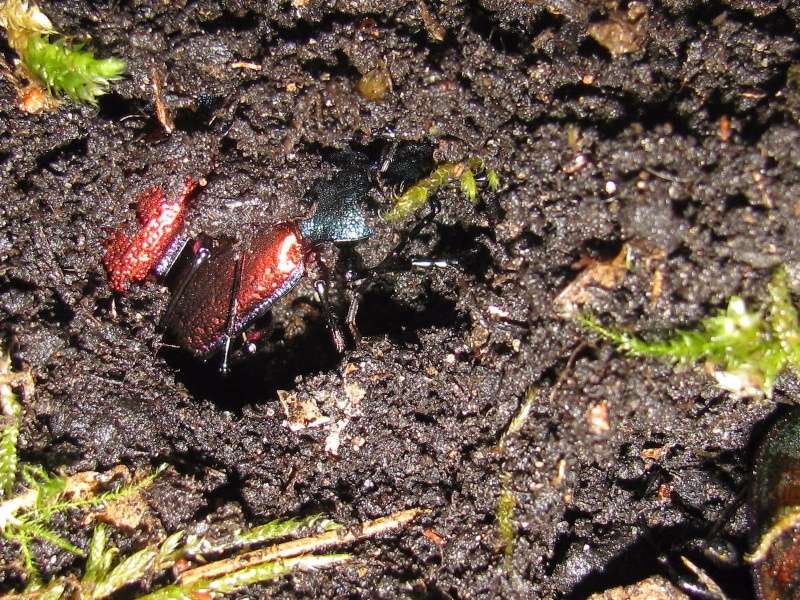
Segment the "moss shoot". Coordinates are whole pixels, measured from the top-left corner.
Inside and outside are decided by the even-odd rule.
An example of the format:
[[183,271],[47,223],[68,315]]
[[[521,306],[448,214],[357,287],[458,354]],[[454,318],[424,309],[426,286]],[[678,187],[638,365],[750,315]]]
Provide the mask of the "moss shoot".
[[498,174],[494,169],[487,168],[483,160],[477,157],[470,157],[463,161],[443,163],[437,166],[431,174],[412,185],[401,194],[395,198],[393,206],[384,216],[386,222],[398,222],[407,218],[426,204],[432,195],[445,186],[454,182],[458,182],[462,194],[473,203],[478,200],[478,178],[485,180],[486,186],[490,191],[495,192],[499,189],[500,181]]
[[111,82],[120,79],[126,70],[126,62],[117,58],[99,59],[81,44],[71,44],[63,38],[58,37],[49,20],[35,4],[20,0],[8,0],[0,5],[0,24],[6,31],[8,43],[20,58],[19,72],[24,78],[41,83],[53,97],[67,97],[76,102],[96,105],[98,97],[108,92]]
[[691,364],[703,360],[711,367],[718,384],[723,388],[741,395],[771,395],[776,378],[785,369],[800,370],[800,328],[797,311],[791,301],[786,270],[780,267],[775,273],[768,287],[770,303],[760,311],[749,309],[743,299],[735,296],[730,299],[725,310],[700,322],[697,328],[677,331],[663,338],[646,338],[617,329],[604,327],[591,317],[583,316],[579,319],[583,325],[611,341],[621,350],[633,356],[660,358],[674,363]]

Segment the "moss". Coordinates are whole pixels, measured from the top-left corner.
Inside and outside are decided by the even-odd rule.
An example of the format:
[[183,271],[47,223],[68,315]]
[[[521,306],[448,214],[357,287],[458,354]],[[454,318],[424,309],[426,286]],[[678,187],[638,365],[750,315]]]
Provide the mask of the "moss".
[[[0,499],[10,494],[16,480],[18,459],[17,446],[22,408],[9,380],[0,380],[0,417],[4,422],[0,434]],[[10,378],[12,374],[10,357],[0,348],[0,378]]]
[[513,514],[517,504],[517,499],[510,487],[510,477],[506,474],[504,474],[496,508],[496,514],[497,532],[504,555],[505,559],[505,568],[509,568],[512,555],[516,532],[515,526],[513,520]]
[[776,378],[783,370],[800,368],[800,329],[797,312],[791,301],[785,269],[779,268],[768,286],[770,302],[763,311],[749,309],[743,299],[735,296],[730,299],[725,310],[700,322],[697,328],[677,331],[663,338],[646,338],[616,329],[604,327],[591,317],[583,316],[579,319],[583,325],[615,343],[619,349],[633,356],[656,357],[675,363],[688,364],[704,361],[710,366],[719,385],[724,388],[742,395],[771,395]]
[[74,101],[96,105],[98,97],[108,92],[111,82],[119,79],[126,70],[125,62],[117,58],[97,59],[91,51],[84,50],[81,45],[70,46],[62,40],[51,42],[42,35],[34,35],[29,38],[25,49],[21,55],[22,61],[29,72],[43,83],[51,93],[65,95]]
[[65,96],[76,102],[96,105],[98,97],[108,91],[112,82],[120,78],[126,70],[126,62],[117,58],[98,59],[81,44],[70,44],[62,38],[52,39],[56,34],[49,20],[35,5],[19,0],[8,0],[0,6],[0,25],[5,28],[9,44],[20,57],[22,75],[43,84],[52,96]]
[[495,170],[487,168],[483,160],[477,157],[469,157],[463,161],[442,163],[437,166],[431,174],[413,184],[395,199],[392,208],[383,216],[387,222],[398,222],[407,218],[426,204],[432,195],[451,183],[458,182],[461,191],[466,198],[472,202],[476,202],[478,198],[478,179],[484,180],[490,191],[494,192],[499,189],[500,181],[498,174]]

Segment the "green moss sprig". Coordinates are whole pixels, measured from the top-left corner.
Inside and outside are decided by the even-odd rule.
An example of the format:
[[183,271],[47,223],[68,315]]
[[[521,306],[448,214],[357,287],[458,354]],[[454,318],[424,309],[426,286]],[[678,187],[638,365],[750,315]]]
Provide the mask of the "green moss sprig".
[[[172,568],[179,559],[203,561],[203,557],[285,538],[295,538],[302,534],[336,531],[340,525],[318,515],[301,518],[279,519],[251,529],[233,533],[228,539],[213,541],[180,531],[168,536],[162,543],[149,545],[121,558],[117,549],[109,544],[110,529],[102,523],[95,527],[86,552],[52,530],[47,523],[58,513],[108,505],[140,491],[151,484],[160,469],[133,483],[111,491],[74,498],[64,497],[66,488],[70,487],[69,478],[50,475],[39,467],[27,465],[22,467],[25,491],[0,505],[0,532],[4,538],[17,543],[27,586],[20,598],[53,599],[75,597],[97,599],[108,598],[123,588],[146,581]],[[234,591],[244,586],[269,580],[292,571],[317,568],[345,560],[348,556],[339,553],[272,559],[239,568],[235,557],[204,566],[204,570],[219,564],[218,573],[162,587],[151,594],[153,598],[192,598],[201,593],[221,594]],[[78,580],[73,576],[58,577],[45,584],[41,579],[31,547],[33,540],[45,541],[67,552],[87,558],[82,575]],[[77,478],[83,482],[88,474],[77,474]]]
[[383,216],[387,222],[398,222],[404,220],[427,203],[431,195],[452,182],[458,181],[461,192],[470,202],[475,202],[478,197],[478,178],[484,178],[488,189],[493,192],[498,191],[500,184],[499,174],[493,169],[487,168],[483,160],[477,157],[470,157],[463,161],[443,163],[437,166],[431,174],[415,183],[394,199],[393,207]]
[[[179,530],[161,541],[123,556],[110,544],[110,528],[103,523],[95,527],[85,552],[51,530],[46,524],[56,513],[71,509],[78,510],[107,505],[148,486],[160,470],[122,488],[101,494],[89,493],[79,498],[65,497],[66,489],[76,483],[83,490],[88,475],[101,476],[95,473],[83,473],[67,478],[49,475],[42,468],[25,465],[23,469],[27,487],[24,492],[0,504],[0,529],[4,537],[19,544],[22,567],[28,584],[24,592],[6,597],[18,600],[55,600],[79,597],[94,600],[113,597],[124,589],[144,588],[148,600],[212,598],[235,592],[246,586],[270,581],[291,572],[324,568],[349,560],[351,555],[323,551],[402,528],[414,520],[423,511],[410,509],[361,523],[359,527],[346,531],[337,523],[319,515],[279,519],[248,529],[236,531],[221,539],[211,539]],[[81,574],[60,576],[44,583],[38,573],[30,544],[33,539],[45,541],[73,554],[87,557]],[[212,556],[225,556],[218,560],[207,562]],[[181,568],[175,571],[180,560]]]
[[98,97],[108,92],[111,82],[120,79],[126,68],[125,62],[118,58],[97,59],[91,51],[83,49],[83,44],[68,45],[63,39],[52,42],[40,35],[34,35],[29,38],[25,49],[20,56],[24,65],[31,74],[45,84],[48,90],[54,94],[63,94],[76,102],[96,105]]
[[[159,543],[151,544],[124,556],[111,544],[109,528],[103,524],[95,526],[85,551],[55,531],[52,522],[56,516],[69,511],[92,521],[92,511],[103,508],[108,519],[111,505],[124,499],[128,502],[150,485],[166,465],[122,485],[115,485],[115,478],[128,469],[116,468],[106,473],[84,472],[65,477],[46,472],[41,466],[19,463],[17,448],[22,409],[14,389],[23,388],[27,400],[33,395],[33,379],[29,371],[15,372],[8,354],[0,347],[0,537],[16,546],[20,557],[15,563],[26,585],[24,592],[2,596],[11,600],[55,600],[77,598],[100,600],[137,586],[151,593],[144,597],[152,600],[212,598],[237,591],[246,586],[269,581],[291,572],[324,568],[351,559],[349,554],[325,552],[333,548],[381,535],[405,527],[425,511],[408,509],[361,523],[358,527],[345,530],[337,523],[320,515],[277,519],[252,528],[234,531],[227,537],[209,539],[201,535],[177,531]],[[39,572],[33,541],[45,542],[74,555],[86,558],[81,575],[69,574],[44,582]],[[181,573],[168,572],[179,564]],[[224,558],[211,562],[206,561],[215,556]]]
[[517,505],[517,498],[510,486],[511,482],[511,478],[510,474],[504,472],[501,478],[501,488],[496,507],[495,517],[497,525],[497,532],[504,556],[505,568],[509,570],[513,554],[514,544],[516,536],[516,526],[514,522],[514,511]]
[[[517,534],[517,525],[514,518],[514,513],[519,501],[515,492],[512,487],[513,474],[504,466],[499,478],[500,486],[495,511],[496,534],[499,548],[504,554],[504,569],[507,573],[511,569],[515,542]],[[509,449],[510,441],[520,433],[528,420],[533,406],[538,396],[537,389],[531,385],[526,391],[524,398],[499,440],[496,451],[501,454],[505,454]]]
[[10,494],[16,480],[18,460],[17,447],[20,425],[22,407],[14,391],[14,384],[18,381],[17,374],[12,371],[10,357],[0,345],[0,483],[0,499]]
[[717,382],[723,388],[741,395],[771,395],[776,378],[785,369],[800,370],[800,325],[797,311],[791,301],[786,270],[780,267],[775,273],[768,287],[770,302],[762,311],[749,310],[743,299],[735,296],[730,298],[726,310],[705,319],[694,330],[678,330],[668,337],[659,339],[648,339],[620,330],[604,327],[591,317],[583,316],[579,320],[583,325],[610,340],[622,351],[634,356],[661,358],[674,363],[689,364],[703,360],[710,366]]
[[[352,555],[332,552],[317,554],[321,550],[376,536],[405,526],[420,514],[419,510],[411,509],[362,523],[356,530],[343,532],[339,525],[318,515],[302,518],[280,519],[249,530],[234,533],[218,547],[214,542],[179,531],[169,536],[162,543],[150,545],[121,558],[117,549],[109,543],[109,529],[103,524],[96,526],[88,546],[87,558],[81,577],[67,576],[55,578],[47,584],[10,598],[17,600],[56,600],[77,597],[94,600],[112,597],[123,589],[154,584],[149,593],[137,597],[149,600],[191,600],[216,597],[235,592],[247,586],[267,582],[291,572],[324,568],[349,560]],[[245,552],[238,552],[216,561],[205,563],[209,552],[213,553],[221,547],[232,548],[252,545],[254,538],[261,543],[284,539],[281,543]],[[175,582],[169,583],[171,569]],[[181,568],[174,572],[180,560]]]
[[90,50],[84,49],[84,44],[71,44],[63,38],[51,39],[56,33],[49,20],[35,4],[20,0],[6,0],[0,7],[0,26],[5,28],[9,44],[19,56],[22,74],[27,78],[41,83],[55,97],[65,96],[76,102],[96,105],[98,97],[108,92],[111,82],[120,79],[126,69],[126,62],[117,58],[97,59]]
[[0,504],[0,537],[18,544],[24,572],[29,589],[38,589],[42,584],[32,547],[34,540],[44,541],[77,556],[84,556],[84,552],[52,529],[50,523],[56,515],[73,510],[84,510],[107,505],[138,493],[151,483],[160,470],[151,473],[131,483],[102,493],[66,494],[70,479],[64,476],[54,475],[37,466],[23,465],[20,474],[23,490],[17,495]]

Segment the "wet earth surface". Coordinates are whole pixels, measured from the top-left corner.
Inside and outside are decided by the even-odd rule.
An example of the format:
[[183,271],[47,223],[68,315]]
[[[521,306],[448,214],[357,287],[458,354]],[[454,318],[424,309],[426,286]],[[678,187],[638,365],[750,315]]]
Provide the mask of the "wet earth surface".
[[[204,2],[42,3],[41,8],[65,35],[89,34],[98,54],[125,57],[130,72],[94,110],[67,104],[47,115],[22,114],[12,84],[0,82],[0,316],[18,362],[33,367],[37,394],[27,401],[20,448],[24,459],[68,471],[171,463],[177,472],[152,489],[148,499],[168,531],[237,505],[245,522],[320,511],[349,524],[414,506],[428,513],[404,532],[352,548],[358,558],[343,568],[296,575],[251,593],[263,597],[578,597],[665,572],[659,558],[691,553],[692,542],[713,530],[740,551],[749,549],[747,510],[738,500],[747,487],[753,447],[782,404],[798,401],[797,381],[784,376],[770,401],[737,398],[719,390],[703,371],[623,356],[560,315],[555,299],[588,261],[613,258],[627,242],[638,251],[618,286],[595,294],[591,309],[602,321],[646,332],[691,325],[736,294],[761,303],[772,268],[800,260],[800,74],[800,5],[790,0],[606,4],[568,0],[446,2]],[[262,224],[307,214],[304,194],[317,177],[334,172],[326,155],[392,135],[402,139],[436,138],[439,161],[479,155],[500,172],[502,189],[472,205],[452,189],[441,194],[442,213],[411,245],[416,254],[475,256],[465,269],[387,275],[370,288],[358,316],[362,339],[340,356],[333,352],[311,284],[306,279],[275,311],[273,329],[252,357],[238,357],[227,379],[163,342],[156,324],[169,299],[165,289],[152,281],[114,298],[102,268],[103,241],[111,229],[132,218],[135,194],[155,184],[174,187],[188,174],[207,181],[190,214],[191,228],[215,235],[239,236]],[[389,205],[389,195],[374,191],[369,201],[376,236],[358,248],[368,264],[379,261],[411,222],[389,227],[376,216]],[[278,399],[278,390],[315,403],[330,420],[327,426],[291,431]],[[506,559],[497,533],[496,506],[504,485],[516,495],[514,552]],[[702,564],[732,598],[753,598],[747,568]],[[358,79],[376,69],[388,70],[392,86],[381,103],[356,93]],[[498,443],[530,387],[536,398],[523,428],[498,451]],[[159,73],[175,129],[167,135],[155,117],[152,81]],[[333,303],[343,313],[347,299],[339,292]],[[7,569],[0,586],[16,583]],[[51,565],[70,568],[68,557]]]

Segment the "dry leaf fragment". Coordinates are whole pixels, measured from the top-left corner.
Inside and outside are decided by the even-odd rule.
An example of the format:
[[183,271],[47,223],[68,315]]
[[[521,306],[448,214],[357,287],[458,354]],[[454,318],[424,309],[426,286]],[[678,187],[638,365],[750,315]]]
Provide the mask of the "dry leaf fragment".
[[142,529],[142,525],[147,519],[149,508],[141,493],[136,493],[129,496],[124,497],[108,505],[100,512],[94,515],[95,519],[113,526],[114,528],[130,532],[138,531]]
[[283,390],[277,390],[278,397],[287,419],[287,423],[291,431],[299,431],[307,428],[320,426],[329,422],[330,418],[323,415],[316,403],[313,399],[309,398],[304,400],[300,400],[297,395]]
[[443,546],[445,542],[442,536],[432,529],[428,528],[423,530],[423,536],[438,546]]
[[604,399],[590,407],[587,413],[587,420],[592,433],[599,436],[607,434],[610,428],[608,409],[608,404]]
[[614,10],[606,21],[589,24],[588,31],[590,36],[609,51],[613,58],[626,54],[636,52],[643,48],[646,36],[647,18],[647,9],[642,3],[632,2],[626,12]]
[[591,304],[595,300],[598,288],[606,290],[614,289],[621,283],[627,270],[627,266],[630,249],[626,243],[616,257],[609,261],[599,261],[585,257],[581,262],[587,266],[556,298],[554,302],[559,311],[566,316],[571,316],[577,313],[583,305]]
[[731,122],[730,118],[726,115],[722,115],[719,120],[719,136],[721,140],[725,143],[729,141],[731,133]]
[[17,89],[19,109],[30,114],[40,114],[38,113],[54,110],[61,102],[55,97],[47,93],[46,89],[36,82],[32,81],[23,87]]
[[431,38],[436,41],[440,42],[444,40],[446,36],[446,30],[436,19],[430,11],[424,0],[418,0],[417,4],[420,12],[420,15],[426,30]]

